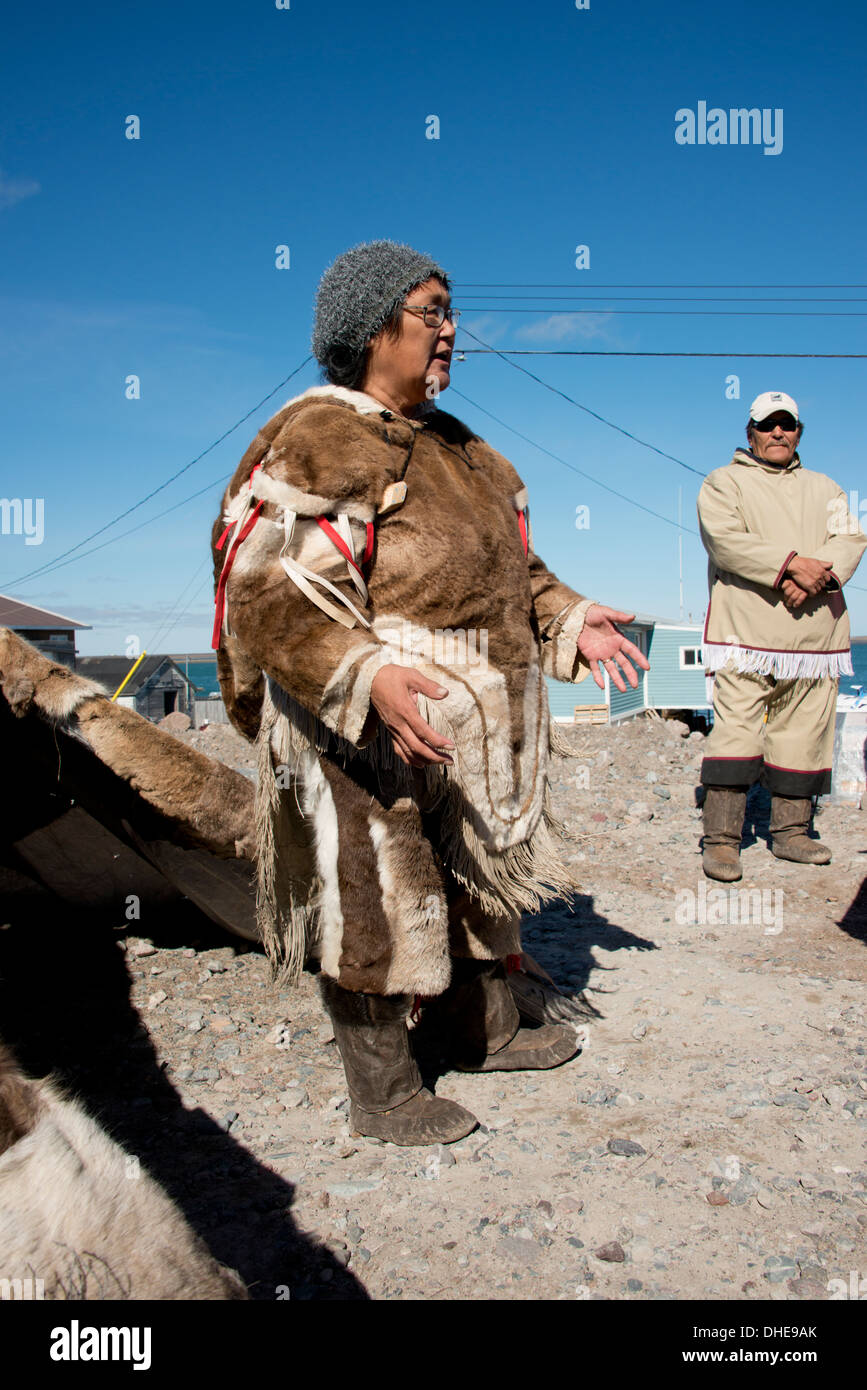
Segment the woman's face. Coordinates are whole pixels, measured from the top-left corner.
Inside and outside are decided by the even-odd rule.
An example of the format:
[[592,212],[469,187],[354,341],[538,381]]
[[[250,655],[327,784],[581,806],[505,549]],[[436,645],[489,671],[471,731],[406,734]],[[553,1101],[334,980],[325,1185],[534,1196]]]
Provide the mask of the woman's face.
[[439,305],[450,307],[450,295],[438,279],[432,278],[412,290],[405,300],[400,337],[391,339],[383,330],[371,340],[367,369],[362,387],[364,391],[376,395],[376,387],[402,411],[432,398],[448,387],[450,380],[449,367],[455,339],[455,327],[445,318],[439,327],[425,325],[422,315],[405,311],[412,306]]

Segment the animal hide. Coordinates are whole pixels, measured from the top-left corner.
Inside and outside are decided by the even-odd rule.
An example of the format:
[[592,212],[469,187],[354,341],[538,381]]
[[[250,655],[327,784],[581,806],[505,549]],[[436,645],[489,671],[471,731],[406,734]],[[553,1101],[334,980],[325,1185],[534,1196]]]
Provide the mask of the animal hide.
[[[502,940],[502,922],[576,887],[563,865],[547,806],[546,771],[551,732],[543,672],[573,680],[587,673],[576,648],[589,602],[560,583],[529,548],[525,488],[510,464],[454,418],[434,408],[416,421],[397,416],[361,394],[320,387],[284,407],[256,437],[230,485],[214,535],[218,601],[227,605],[219,647],[221,680],[229,717],[250,736],[259,699],[259,902],[261,931],[272,956],[293,979],[311,949],[347,988],[437,992],[447,953],[442,871],[471,896],[491,921],[491,940]],[[449,691],[442,702],[418,698],[421,716],[456,744],[452,767],[432,766],[421,781],[399,762],[370,702],[370,687],[381,667],[391,664],[415,667]],[[349,842],[379,891],[375,907],[348,891],[357,871],[339,863]],[[365,912],[385,918],[392,934],[375,970],[349,964],[375,956]],[[381,806],[364,813],[364,836],[352,825],[355,795],[345,779],[375,790]],[[397,851],[425,834],[445,869],[433,875],[421,849]],[[426,818],[425,829],[410,816],[399,835],[397,804],[404,800]],[[486,954],[477,932],[472,949]]]
[[39,1279],[48,1300],[166,1300],[245,1299],[249,1296],[239,1276],[216,1261],[157,1183],[88,1116],[80,1104],[64,1096],[53,1083],[29,1081],[0,1043],[0,1274],[9,1281]]

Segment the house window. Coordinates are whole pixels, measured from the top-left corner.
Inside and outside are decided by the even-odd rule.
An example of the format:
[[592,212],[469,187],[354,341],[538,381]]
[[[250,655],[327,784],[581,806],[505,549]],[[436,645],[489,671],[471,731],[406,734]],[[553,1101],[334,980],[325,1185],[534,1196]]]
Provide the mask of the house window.
[[702,665],[702,650],[700,646],[698,647],[681,647],[679,650],[679,663],[680,669],[699,669]]

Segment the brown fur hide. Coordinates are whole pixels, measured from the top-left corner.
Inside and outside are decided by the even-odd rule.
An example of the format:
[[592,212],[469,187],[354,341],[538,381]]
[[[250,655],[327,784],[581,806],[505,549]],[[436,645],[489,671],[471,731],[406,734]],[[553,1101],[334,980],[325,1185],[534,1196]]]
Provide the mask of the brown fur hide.
[[248,779],[160,730],[133,711],[112,702],[100,686],[49,660],[9,629],[0,629],[0,688],[13,713],[20,718],[37,716],[86,744],[104,765],[130,786],[148,806],[172,823],[172,837],[182,844],[205,848],[212,854],[228,858],[252,858],[254,838],[252,833],[253,791]]
[[[533,553],[525,557],[518,520],[527,495],[511,464],[451,416],[434,409],[415,421],[396,416],[363,394],[322,387],[283,407],[251,444],[227,491],[215,539],[228,519],[239,530],[256,498],[264,503],[257,522],[237,550],[226,587],[227,617],[220,653],[221,682],[229,716],[248,736],[253,732],[260,671],[271,680],[262,705],[259,812],[261,925],[266,943],[293,976],[314,943],[326,969],[348,987],[378,992],[437,993],[448,979],[447,918],[442,883],[419,819],[418,787],[406,778],[370,704],[370,685],[383,664],[416,666],[450,691],[443,702],[419,700],[420,713],[456,744],[453,768],[433,767],[422,780],[425,806],[438,809],[436,849],[454,880],[483,908],[492,930],[473,929],[467,954],[485,955],[514,939],[516,914],[575,886],[552,839],[545,796],[550,729],[543,670],[569,679],[580,673],[576,642],[588,604],[554,577]],[[377,517],[366,602],[350,583],[347,563],[314,523],[317,516],[344,518],[359,542],[367,522]],[[355,625],[330,617],[292,578],[300,562],[338,587],[359,613]],[[281,842],[294,846],[293,867],[283,888],[275,861]],[[298,868],[304,823],[313,860],[307,877]],[[395,483],[407,485],[402,504],[379,511]],[[412,822],[398,826],[401,797]],[[215,574],[220,575],[227,553],[215,551]]]

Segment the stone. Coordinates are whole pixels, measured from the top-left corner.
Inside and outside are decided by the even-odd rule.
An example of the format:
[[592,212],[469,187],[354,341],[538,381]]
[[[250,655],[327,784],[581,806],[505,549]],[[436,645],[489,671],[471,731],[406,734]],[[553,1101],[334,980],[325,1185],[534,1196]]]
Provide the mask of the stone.
[[598,1248],[593,1252],[597,1258],[603,1261],[620,1263],[624,1262],[626,1257],[623,1249],[618,1241],[611,1241]]
[[798,1269],[794,1261],[788,1256],[772,1256],[766,1258],[764,1262],[764,1278],[771,1283],[781,1283],[798,1277]]
[[344,1198],[357,1196],[363,1193],[375,1190],[382,1186],[382,1178],[367,1178],[354,1181],[344,1182],[329,1185],[327,1189],[328,1194],[332,1197]]
[[615,1138],[608,1141],[607,1149],[611,1153],[617,1155],[630,1157],[646,1155],[646,1151],[640,1144],[633,1140],[622,1138]]
[[174,734],[182,733],[188,731],[192,726],[191,720],[187,714],[179,711],[173,711],[158,721],[157,727],[167,732]]

